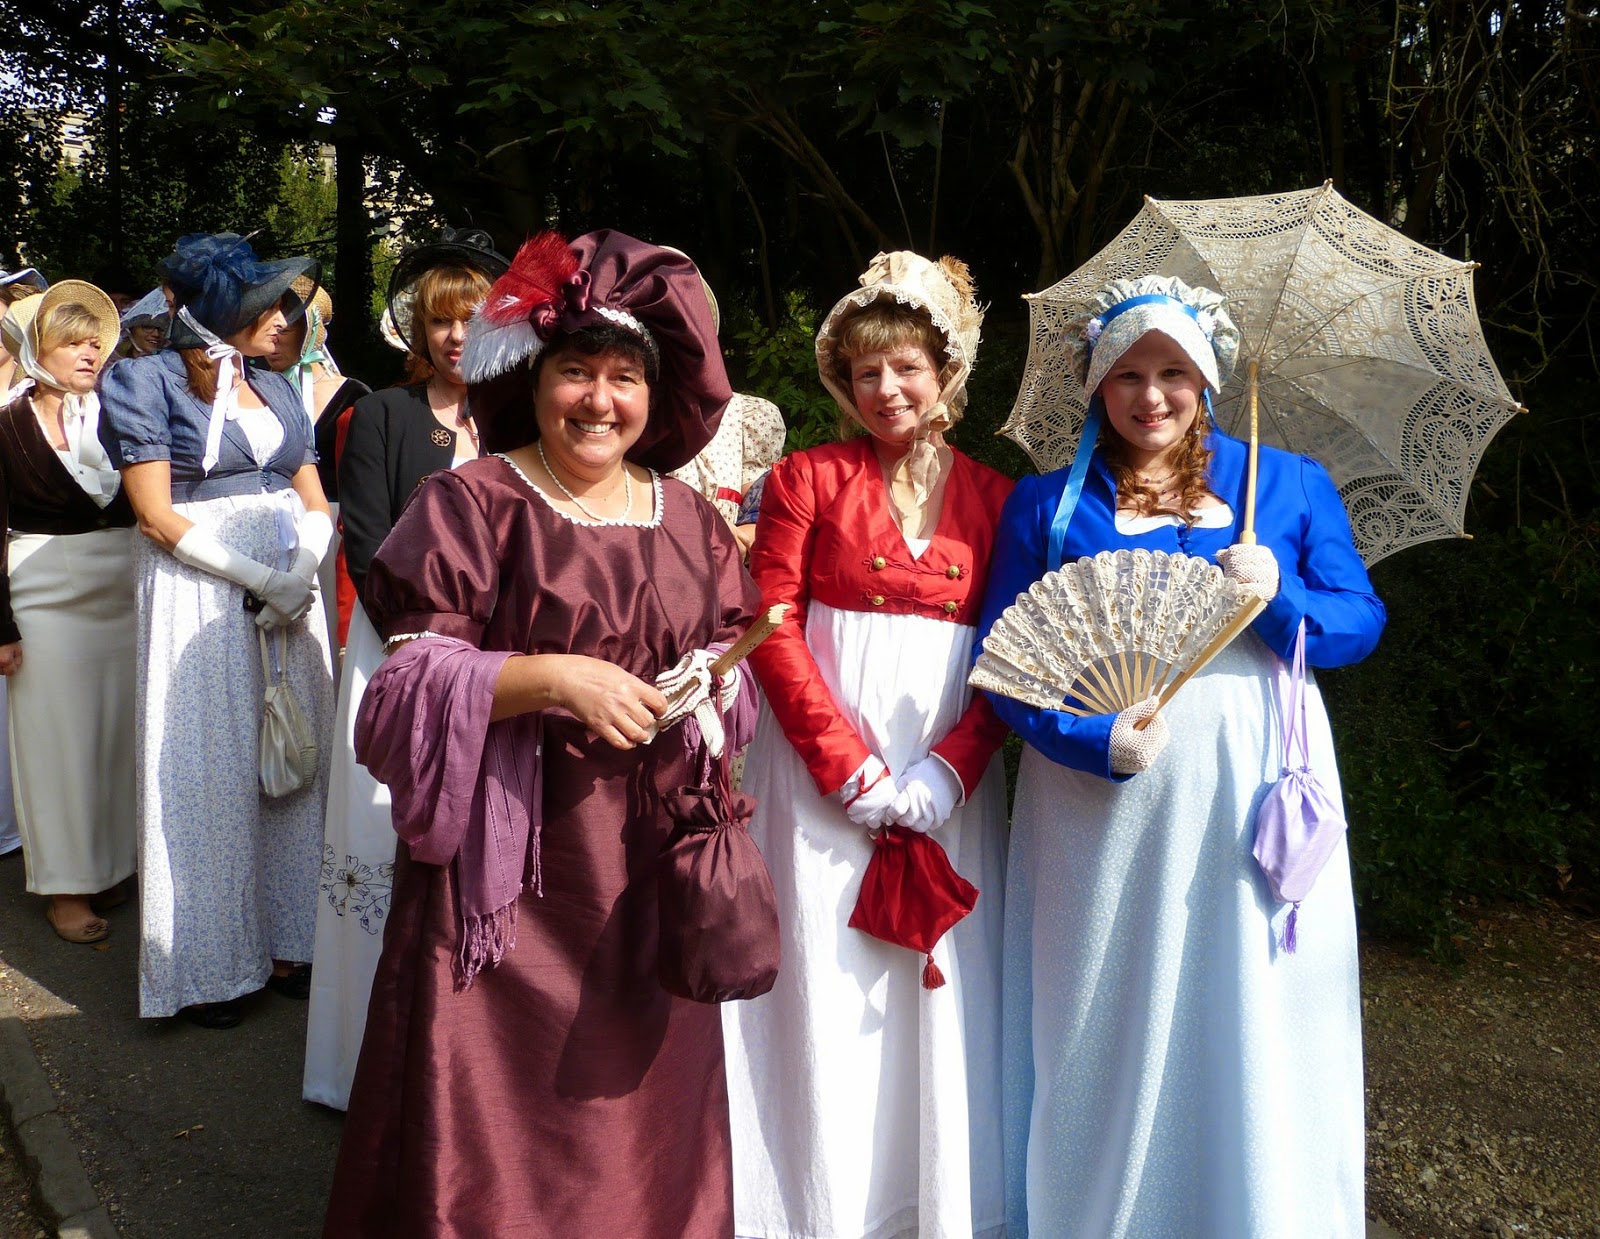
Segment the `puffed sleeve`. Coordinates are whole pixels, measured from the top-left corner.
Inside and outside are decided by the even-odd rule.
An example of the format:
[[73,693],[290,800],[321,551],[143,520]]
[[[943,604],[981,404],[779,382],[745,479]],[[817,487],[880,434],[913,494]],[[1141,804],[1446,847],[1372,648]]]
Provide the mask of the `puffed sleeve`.
[[[981,643],[1001,613],[1050,569],[1046,562],[1049,525],[1059,493],[1042,484],[1044,479],[1032,476],[1023,478],[1009,496],[1002,510],[979,626],[979,640],[974,649],[974,662],[981,651]],[[1116,716],[1108,714],[1085,717],[1028,706],[1000,694],[986,694],[1000,719],[1041,753],[1056,763],[1121,782],[1129,776],[1113,774],[1110,765],[1110,730]]]
[[1297,559],[1287,563],[1280,543],[1275,545],[1282,579],[1279,592],[1251,627],[1281,658],[1291,658],[1301,618],[1306,622],[1306,659],[1312,666],[1329,668],[1358,662],[1372,652],[1386,623],[1386,609],[1373,591],[1366,568],[1356,549],[1346,511],[1331,477],[1319,463],[1298,457],[1288,483],[1298,491]]
[[486,514],[460,475],[442,471],[429,477],[419,488],[370,565],[363,600],[375,628],[387,640],[404,635],[428,632],[480,645],[498,599],[501,569],[498,559],[498,545]]
[[386,434],[388,423],[382,398],[376,396],[355,402],[337,465],[340,517],[347,571],[358,592],[362,592],[370,563],[392,528],[395,520],[388,475]]
[[119,469],[135,464],[171,460],[170,402],[164,365],[159,356],[121,359],[110,367],[101,381],[99,431],[101,441],[113,466]]
[[791,607],[778,629],[750,656],[769,708],[824,796],[841,788],[872,752],[836,705],[805,640],[810,574],[816,538],[817,503],[811,463],[803,451],[778,462],[767,477],[749,571],[760,589],[763,608],[784,603]]

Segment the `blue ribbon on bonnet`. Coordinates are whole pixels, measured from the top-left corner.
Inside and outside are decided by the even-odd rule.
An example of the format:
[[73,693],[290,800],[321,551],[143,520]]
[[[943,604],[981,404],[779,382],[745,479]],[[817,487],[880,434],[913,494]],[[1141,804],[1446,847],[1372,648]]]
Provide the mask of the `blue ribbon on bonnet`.
[[[1058,504],[1049,533],[1046,563],[1048,572],[1059,568],[1062,562],[1067,528],[1079,502],[1093,452],[1105,415],[1104,404],[1097,392],[1090,398],[1087,414],[1076,444],[1067,483]],[[1126,312],[1141,305],[1161,302],[1177,306],[1199,323],[1199,310],[1175,298],[1158,292],[1133,297],[1118,303],[1096,319],[1101,328]],[[1209,386],[1201,391],[1208,421],[1214,429],[1216,422]],[[1088,350],[1092,356],[1095,339],[1089,339]]]

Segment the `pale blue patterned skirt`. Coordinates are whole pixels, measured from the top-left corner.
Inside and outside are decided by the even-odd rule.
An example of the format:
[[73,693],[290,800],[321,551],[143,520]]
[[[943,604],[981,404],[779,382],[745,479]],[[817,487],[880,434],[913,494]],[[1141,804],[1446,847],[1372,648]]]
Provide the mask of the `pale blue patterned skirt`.
[[[1020,768],[1007,873],[1004,1079],[1010,1239],[1357,1239],[1365,1233],[1363,1091],[1355,925],[1347,849],[1341,843],[1300,910],[1296,954],[1276,945],[1288,910],[1274,902],[1252,856],[1254,809],[1281,767],[1272,653],[1248,633],[1180,691],[1166,709],[1173,740],[1152,769],[1121,784],[1060,767],[1029,747]],[[1331,737],[1320,696],[1310,684],[1312,768],[1337,792]]]
[[[320,606],[288,628],[287,675],[294,695],[318,739],[321,767],[314,785],[276,800],[260,793],[258,737],[264,687],[254,616],[243,609],[241,587],[184,565],[142,536],[135,539],[139,657],[136,729],[141,906],[140,1015],[166,1017],[191,1004],[226,1000],[263,987],[273,960],[309,961],[312,953],[333,697],[330,660]],[[275,562],[279,496],[260,495],[176,504],[178,512],[212,530],[225,544],[264,563]]]

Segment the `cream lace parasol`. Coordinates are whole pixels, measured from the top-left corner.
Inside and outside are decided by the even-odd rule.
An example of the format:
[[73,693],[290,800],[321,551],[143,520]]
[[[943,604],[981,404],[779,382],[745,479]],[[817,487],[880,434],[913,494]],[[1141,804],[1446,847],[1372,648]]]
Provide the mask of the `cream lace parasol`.
[[1242,334],[1239,365],[1215,406],[1220,427],[1241,439],[1249,435],[1250,374],[1259,372],[1260,441],[1313,458],[1329,470],[1345,502],[1359,551],[1368,565],[1414,543],[1461,535],[1470,480],[1491,437],[1522,407],[1513,399],[1490,355],[1476,314],[1471,275],[1475,265],[1445,257],[1403,236],[1350,204],[1328,184],[1316,189],[1254,197],[1176,202],[1151,199],[1117,238],[1089,262],[1052,287],[1030,297],[1032,338],[1021,390],[1004,432],[1020,444],[1042,472],[1068,464],[1086,411],[1072,368],[1067,326],[1082,317],[1085,301],[1112,279],[1162,273],[1221,292]]

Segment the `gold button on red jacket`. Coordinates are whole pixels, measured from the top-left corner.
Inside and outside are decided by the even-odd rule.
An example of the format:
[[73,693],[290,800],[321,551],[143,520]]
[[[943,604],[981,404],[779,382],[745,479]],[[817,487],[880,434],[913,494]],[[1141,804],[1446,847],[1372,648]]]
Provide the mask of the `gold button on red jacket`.
[[[886,485],[869,437],[794,453],[774,466],[768,478],[749,567],[762,592],[763,607],[786,602],[791,608],[780,628],[752,655],[751,662],[772,712],[824,795],[838,790],[871,752],[839,710],[804,639],[807,606],[813,600],[841,610],[920,615],[930,619],[976,627],[999,513],[1013,483],[1001,474],[955,451],[940,515],[926,552],[914,559],[891,513]],[[979,692],[949,733],[930,750],[950,764],[970,796],[1007,731]]]

